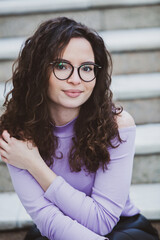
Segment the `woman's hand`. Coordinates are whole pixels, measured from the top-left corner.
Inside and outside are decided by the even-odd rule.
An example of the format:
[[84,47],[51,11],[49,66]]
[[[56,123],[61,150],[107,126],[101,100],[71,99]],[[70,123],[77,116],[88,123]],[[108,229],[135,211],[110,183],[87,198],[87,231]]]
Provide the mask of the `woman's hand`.
[[16,138],[12,137],[10,137],[10,135],[5,129],[2,134],[2,138],[0,138],[0,153],[2,161],[4,161],[4,162],[12,165],[19,168],[28,170],[34,165],[39,162],[42,161],[43,161],[40,155],[37,147],[33,146],[33,144],[29,141],[25,141],[17,140]]
[[2,136],[0,139],[0,153],[2,161],[3,161],[8,164],[12,165],[18,168],[28,170],[30,173],[37,181],[40,184],[44,191],[46,191],[50,185],[54,180],[56,178],[56,174],[50,169],[41,157],[39,153],[38,148],[33,145],[31,141],[22,141],[10,136],[10,135],[6,130],[2,132]]

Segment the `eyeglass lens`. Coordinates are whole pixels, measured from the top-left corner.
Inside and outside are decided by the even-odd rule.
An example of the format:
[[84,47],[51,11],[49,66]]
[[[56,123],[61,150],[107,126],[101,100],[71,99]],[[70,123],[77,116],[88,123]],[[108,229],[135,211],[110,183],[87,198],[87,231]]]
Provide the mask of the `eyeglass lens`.
[[[55,64],[53,66],[53,71],[55,75],[58,79],[63,80],[68,79],[72,74],[74,70],[74,67],[69,63],[61,61],[62,62],[55,62]],[[92,64],[83,64],[79,67],[78,68],[78,73],[81,79],[85,81],[92,81],[95,77],[95,69],[96,65]]]

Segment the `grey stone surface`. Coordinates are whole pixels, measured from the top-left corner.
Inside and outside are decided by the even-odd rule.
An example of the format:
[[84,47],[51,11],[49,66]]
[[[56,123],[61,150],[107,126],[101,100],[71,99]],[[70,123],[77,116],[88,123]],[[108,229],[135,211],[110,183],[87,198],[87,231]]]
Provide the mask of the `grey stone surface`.
[[131,52],[119,53],[121,54],[116,53],[112,54],[113,62],[113,74],[115,75],[141,73],[160,72],[160,66],[159,62],[160,56],[160,51],[144,51],[142,52]]
[[160,121],[160,97],[158,98],[138,99],[130,100],[126,100],[116,101],[116,105],[119,106],[121,106],[132,115],[134,119],[136,124],[140,124],[155,123],[159,123]]
[[0,218],[0,230],[10,229],[26,227],[31,225],[33,224],[31,219],[29,215],[26,212],[19,199],[17,195],[13,192],[14,193],[0,193],[0,213],[1,211]]
[[[135,155],[133,169],[132,180],[132,184],[152,183],[159,183],[160,181],[160,155],[158,154],[156,155]],[[0,163],[0,183],[1,181],[0,188],[0,192],[5,192],[14,191],[14,190],[9,173],[7,168],[5,164]]]
[[32,0],[25,1],[9,0],[6,2],[5,0],[1,0],[1,5],[0,14],[2,15],[15,14],[19,14],[23,13],[24,14],[32,12],[40,12],[55,11],[59,11],[71,9],[75,10],[78,9],[86,9],[96,7],[113,7],[122,6],[124,7],[129,6],[150,5],[159,4],[160,2],[159,0],[115,0],[114,2],[111,0],[96,0],[92,1],[88,0],[81,0],[77,1],[73,0],[60,0],[62,1],[55,0],[54,2],[51,0],[46,0],[45,2],[41,0],[36,0],[32,1]]
[[160,28],[144,28],[146,29],[140,28],[142,29],[133,29],[121,30],[123,29],[118,30],[106,31],[100,32],[100,34],[105,42],[108,49],[111,53],[117,52],[122,53],[120,52],[135,51],[154,50],[160,49]]
[[33,0],[23,1],[11,0],[6,3],[6,1],[1,0],[1,7],[0,14],[3,15],[14,14],[24,14],[29,13],[44,12],[42,13],[53,11],[53,12],[58,11],[63,11],[72,9],[73,10],[80,9],[84,9],[89,8],[92,6],[92,2],[88,0],[81,0],[77,1],[71,0],[60,0],[62,1],[55,0],[54,2],[51,0],[46,0],[45,2],[40,0],[41,1],[36,0],[32,1]]
[[[153,183],[159,183],[160,181],[160,155],[158,154],[156,155],[135,155],[133,167],[132,182],[132,184],[136,184]],[[9,191],[13,192],[14,190],[9,173],[7,167],[3,164],[1,162],[0,167],[0,183],[1,181],[0,188],[0,192],[9,192]]]
[[113,76],[112,79],[112,90],[116,99],[121,100],[141,99],[144,99],[160,97],[160,73],[148,73],[146,74],[136,74]]
[[135,204],[141,211],[142,214],[149,219],[159,220],[160,218],[160,184],[140,184],[136,185],[132,185],[130,193],[132,194],[130,195],[132,200]]
[[3,38],[1,39],[0,40],[0,59],[2,60],[6,60],[4,61],[8,60],[13,59],[13,60],[17,58],[19,53],[20,52],[22,47],[23,47],[25,40],[25,38],[11,38],[5,39],[7,38]]
[[23,240],[25,237],[28,231],[29,231],[28,228],[24,228],[26,229],[14,229],[10,230],[10,231],[6,229],[5,231],[0,231],[0,239],[3,240]]
[[[113,61],[113,75],[136,74],[137,73],[145,73],[160,72],[160,66],[159,62],[160,56],[160,51],[148,51],[140,52],[142,51],[138,52],[130,52],[120,53],[122,54],[115,53],[111,54]],[[0,66],[0,82],[8,80],[11,76],[12,68],[13,61],[1,61]]]
[[14,190],[11,180],[8,169],[4,163],[0,162],[0,192],[5,192],[14,191]]
[[[113,61],[113,75],[124,75],[116,77],[114,93],[116,100],[134,117],[136,124],[146,124],[137,127],[136,146],[136,153],[133,168],[132,184],[138,184],[131,187],[131,197],[135,203],[141,210],[144,215],[151,219],[160,219],[160,184],[155,184],[160,182],[160,124],[155,124],[160,122],[160,96],[159,87],[160,79],[155,80],[151,77],[153,72],[160,72],[160,66],[159,62],[160,56],[160,41],[157,36],[152,34],[146,35],[142,34],[134,38],[130,31],[126,32],[122,37],[122,31],[116,32],[113,31],[112,37],[106,34],[105,39],[106,44],[112,53]],[[139,29],[146,28],[160,28],[160,0],[121,0],[96,0],[92,1],[88,0],[81,0],[76,3],[82,6],[73,11],[70,9],[77,8],[76,4],[69,9],[69,5],[67,2],[75,2],[75,0],[64,0],[66,8],[56,10],[60,5],[51,0],[42,1],[38,0],[38,7],[33,8],[31,3],[36,4],[31,0],[25,1],[28,7],[24,8],[25,14],[23,15],[20,9],[15,4],[13,9],[7,6],[6,13],[2,14],[2,2],[7,2],[6,0],[0,0],[0,38],[26,37],[32,34],[40,23],[51,18],[62,16],[70,17],[82,22],[98,31],[109,30]],[[15,194],[2,196],[0,193],[0,230],[17,228],[20,229],[30,225],[32,222],[30,218],[26,213]],[[0,95],[1,95],[2,83],[11,77],[11,67],[18,51],[15,53],[16,43],[10,42],[7,48],[8,52],[7,57],[2,56],[2,51],[0,51]],[[0,162],[0,192],[10,191],[13,192],[13,186],[6,165]],[[134,76],[123,76],[130,74],[136,74],[138,73],[147,74],[142,81]],[[47,11],[47,1],[53,2],[54,9],[50,7]],[[0,96],[0,115],[2,111],[1,105],[3,100]],[[16,0],[8,0],[9,3],[14,3]],[[17,0],[21,6],[24,2]],[[4,49],[3,54],[7,53],[7,51],[2,47]],[[18,15],[14,14],[14,8]],[[119,83],[120,77],[123,82]],[[128,83],[129,89],[125,88]],[[40,6],[41,11],[37,12]],[[151,45],[151,38],[154,40]],[[14,45],[11,49],[11,43]],[[12,14],[8,13],[12,10]],[[7,206],[11,206],[12,210]],[[122,43],[120,47],[119,42]]]
[[0,37],[22,37],[27,36],[25,37],[32,35],[33,33],[40,24],[41,23],[47,20],[58,17],[62,16],[66,16],[67,17],[72,18],[85,24],[92,28],[96,29],[97,30],[101,30],[102,15],[100,11],[95,9],[94,10],[82,11],[72,11],[74,12],[69,11],[64,13],[62,12],[43,14],[41,13],[33,15],[13,16],[1,16],[0,19]]
[[160,25],[160,13],[159,15],[160,10],[160,6],[158,5],[156,6],[148,6],[150,7],[142,6],[138,7],[136,6],[121,8],[109,9],[111,8],[106,9],[103,11],[103,15],[102,30],[117,29],[123,29],[134,28],[132,29],[138,28],[159,27]]
[[154,124],[138,125],[137,127],[136,134],[136,138],[135,142],[136,148],[135,150],[137,155],[155,154],[159,154],[160,152],[160,123],[158,124]]
[[[143,125],[137,126],[136,141],[136,154],[134,167],[133,182],[139,183],[144,182],[158,182],[160,178],[160,177],[158,177],[160,171],[158,167],[160,160],[160,124],[146,124],[148,125]],[[8,171],[4,163],[0,162],[0,177],[1,187],[0,191],[9,191],[13,190]],[[153,166],[148,167],[148,163],[150,163],[153,162]],[[137,169],[139,165],[139,169],[137,171]],[[140,177],[141,173],[143,175]],[[154,180],[154,176],[155,174],[155,178]],[[145,168],[142,167],[145,166]]]
[[[100,34],[105,42],[107,47],[110,52],[115,53],[117,52],[120,53],[135,51],[145,51],[152,50],[157,51],[155,50],[160,49],[160,28],[147,28],[149,29],[122,30],[106,31],[100,32]],[[0,60],[16,59],[20,50],[23,46],[26,39],[24,38],[18,37],[20,38],[4,38],[0,39]]]
[[[148,92],[148,98],[140,98],[140,97],[136,99],[136,89],[135,87],[135,90],[133,89],[132,88],[133,92],[130,93],[132,97],[133,98],[134,93],[135,94],[134,99],[125,99],[124,101],[123,99],[119,100],[115,100],[117,106],[121,106],[133,116],[135,120],[136,124],[155,123],[156,123],[160,122],[160,97],[156,97],[154,98],[149,95],[154,94],[153,90],[153,88],[151,93]],[[2,103],[4,102],[3,91],[4,93],[4,87],[1,83],[0,86],[0,104],[2,107]],[[113,90],[113,94],[115,94],[118,99],[119,94],[117,90],[116,93],[116,95],[114,91]],[[124,91],[124,98],[126,98],[125,93]],[[120,93],[120,98],[122,98],[121,94],[123,93]],[[136,86],[138,90],[138,85],[135,85]],[[155,86],[155,92],[156,90],[156,84]],[[2,112],[2,108],[1,106],[1,110],[0,112]],[[147,93],[147,88],[146,91]],[[128,91],[127,94],[128,96]],[[155,94],[156,96],[156,91]]]
[[[31,225],[32,221],[30,217],[26,212],[20,201],[15,193],[0,193],[0,213],[1,211],[0,220],[0,230],[12,229],[26,227]],[[160,195],[160,184],[139,184],[137,185],[132,185],[130,190],[131,198],[132,200],[135,204],[147,218],[156,220],[160,219],[160,207],[159,203]]]
[[5,98],[9,92],[12,88],[12,82],[10,81],[8,82],[0,82],[0,111],[3,111],[4,107],[1,106],[4,104],[5,100]]
[[142,156],[136,155],[134,159],[133,169],[132,180],[132,184],[152,183],[160,183],[160,155],[158,154],[156,155],[144,155]]
[[[156,27],[160,26],[160,17],[159,13],[160,5],[156,5],[146,6],[145,4],[138,6],[134,6],[134,2],[131,7],[123,6],[125,7],[113,6],[108,7],[105,0],[103,5],[100,1],[96,1],[98,5],[93,9],[87,7],[85,8],[81,7],[71,11],[68,4],[68,10],[66,11],[61,10],[55,11],[51,9],[51,3],[50,5],[49,12],[42,13],[43,11],[33,14],[33,11],[30,11],[30,14],[26,14],[22,16],[20,13],[16,16],[14,13],[9,16],[9,14],[0,17],[0,37],[26,36],[30,35],[41,22],[46,20],[52,18],[59,16],[66,16],[71,17],[86,24],[91,27],[97,30],[115,29],[134,28],[152,27]],[[43,1],[43,10],[45,10],[46,5]],[[115,5],[115,2],[112,1],[112,4]],[[31,5],[30,4],[31,10],[33,10]],[[36,7],[37,12],[39,7]],[[15,9],[20,11],[20,8]],[[91,4],[94,1],[90,1]],[[36,5],[40,7],[40,4]],[[2,5],[0,9],[2,10]],[[56,7],[56,4],[53,5]],[[9,6],[6,8],[9,9]],[[18,2],[21,3],[21,1]]]
[[12,75],[12,69],[13,61],[0,61],[0,82],[4,82],[10,79]]
[[[160,73],[148,73],[146,74],[140,74],[120,75],[112,76],[112,81],[111,88],[114,95],[114,100],[120,101],[137,100],[145,99],[160,98]],[[11,90],[12,86],[11,81],[6,82],[0,82],[0,101],[2,101],[8,92]]]

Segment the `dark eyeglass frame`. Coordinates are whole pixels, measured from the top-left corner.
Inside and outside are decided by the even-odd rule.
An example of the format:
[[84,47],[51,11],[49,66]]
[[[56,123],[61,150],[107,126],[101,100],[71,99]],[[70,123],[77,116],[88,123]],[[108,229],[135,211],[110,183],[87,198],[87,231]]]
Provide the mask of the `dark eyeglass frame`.
[[[52,64],[52,69],[54,74],[57,79],[62,81],[65,80],[69,79],[73,73],[74,72],[74,68],[77,68],[78,74],[81,80],[85,82],[89,82],[93,81],[96,77],[97,75],[97,71],[98,73],[97,69],[101,69],[102,67],[100,65],[90,62],[86,62],[84,63],[79,66],[73,66],[70,62],[63,60],[56,60],[50,63],[51,66]],[[58,63],[65,63],[70,65],[72,69],[71,72],[67,78],[63,79],[57,77],[54,71],[54,67],[56,63],[57,64]],[[81,77],[80,72],[81,67],[85,66],[86,65],[93,65],[95,67],[94,72],[94,78],[90,80],[85,80]]]

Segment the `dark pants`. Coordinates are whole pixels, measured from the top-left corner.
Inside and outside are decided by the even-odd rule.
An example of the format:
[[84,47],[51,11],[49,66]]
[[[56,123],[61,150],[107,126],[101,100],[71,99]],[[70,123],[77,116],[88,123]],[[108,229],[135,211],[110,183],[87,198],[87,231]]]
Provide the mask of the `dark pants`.
[[109,238],[109,240],[159,240],[158,234],[156,230],[152,227],[151,223],[142,215],[141,214],[137,214],[137,215],[130,217],[121,217],[120,220],[116,226],[115,226],[110,234],[109,234],[105,236]]
[[[110,234],[106,235],[107,238],[109,238],[109,240],[159,240],[158,234],[156,230],[152,227],[151,223],[142,215],[141,214],[137,214],[137,215],[130,217],[121,217],[119,222],[118,223],[114,228]],[[34,225],[27,234],[24,240],[49,240],[45,237],[42,237],[39,231],[36,227],[35,225]],[[72,240],[77,240],[75,239],[74,239]]]

